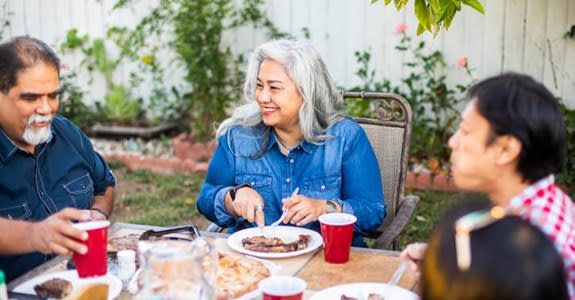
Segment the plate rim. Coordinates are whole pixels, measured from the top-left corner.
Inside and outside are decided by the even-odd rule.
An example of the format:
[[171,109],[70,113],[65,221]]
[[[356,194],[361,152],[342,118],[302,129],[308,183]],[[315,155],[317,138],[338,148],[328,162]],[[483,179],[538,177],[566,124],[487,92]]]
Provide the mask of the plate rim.
[[234,233],[227,238],[227,245],[235,251],[248,255],[263,258],[283,258],[299,256],[314,251],[323,245],[323,241],[321,235],[315,231],[307,228],[285,225],[279,225],[275,230],[286,230],[299,232],[305,234],[309,234],[312,238],[312,242],[304,249],[291,252],[270,253],[253,251],[245,249],[241,244],[241,238],[249,236],[252,231],[261,230],[257,227],[252,227],[240,230]]
[[[70,280],[69,277],[73,277],[72,283],[76,282],[80,280],[85,280],[87,281],[99,278],[99,277],[85,278],[79,278],[76,270],[62,270],[64,271],[59,271],[37,275],[21,283],[17,286],[11,290],[15,292],[26,293],[31,293],[25,287],[39,280],[46,280],[60,276],[67,277],[63,279]],[[115,299],[121,294],[123,286],[122,281],[116,276],[108,272],[107,274],[100,277],[109,277],[112,282],[119,286],[119,289],[113,290],[111,284],[108,294],[108,299]],[[37,295],[34,292],[33,295]],[[75,289],[73,287],[73,292]]]
[[319,297],[324,297],[327,295],[321,295],[325,293],[331,292],[331,290],[336,290],[340,289],[345,290],[352,286],[372,285],[377,286],[381,286],[378,288],[387,288],[385,287],[399,288],[405,292],[410,293],[414,298],[412,299],[420,299],[420,297],[414,292],[400,286],[394,285],[390,285],[386,283],[382,282],[355,282],[351,283],[347,283],[336,285],[322,289],[316,292],[311,296],[309,300],[317,300],[324,299]]

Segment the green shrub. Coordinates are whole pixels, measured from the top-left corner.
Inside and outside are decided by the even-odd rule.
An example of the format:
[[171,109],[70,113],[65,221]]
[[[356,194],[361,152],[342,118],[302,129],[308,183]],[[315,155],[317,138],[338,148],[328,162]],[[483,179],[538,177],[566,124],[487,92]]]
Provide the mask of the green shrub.
[[93,109],[84,103],[83,96],[84,98],[84,91],[76,84],[77,80],[77,74],[73,71],[63,69],[61,72],[60,82],[63,89],[63,93],[60,97],[60,103],[58,112],[73,122],[77,126],[82,129],[87,129],[97,121],[99,117]]
[[[210,139],[216,124],[227,117],[226,113],[231,104],[241,99],[241,84],[244,76],[238,66],[244,61],[241,55],[235,56],[228,47],[221,42],[224,31],[249,24],[267,28],[271,37],[286,36],[278,31],[262,12],[263,0],[244,0],[239,7],[234,6],[234,0],[174,0],[172,1],[161,1],[132,29],[116,27],[109,30],[109,34],[120,48],[124,57],[148,66],[147,71],[151,72],[156,82],[166,83],[163,79],[165,70],[158,62],[165,58],[160,56],[158,47],[152,46],[161,41],[177,55],[170,65],[179,67],[184,70],[184,76],[187,86],[183,88],[166,86],[155,88],[155,104],[162,102],[164,109],[172,109],[188,120],[193,134],[197,138],[204,141]],[[174,95],[178,100],[177,105],[166,104],[168,94]],[[115,4],[115,9],[125,7],[133,1],[121,0]]]
[[[346,89],[352,91],[370,91],[391,92],[401,95],[407,99],[413,110],[412,140],[409,153],[412,158],[428,162],[434,161],[437,166],[434,171],[442,171],[449,159],[449,150],[446,142],[454,132],[459,115],[458,107],[462,99],[461,95],[468,88],[472,81],[471,72],[467,65],[463,66],[469,77],[469,83],[452,86],[448,85],[445,73],[446,63],[440,51],[426,51],[425,42],[421,41],[414,44],[409,36],[401,32],[401,40],[395,48],[397,51],[404,52],[408,58],[403,66],[409,73],[402,78],[400,86],[392,84],[390,80],[385,78],[380,81],[376,80],[376,71],[369,68],[371,54],[367,51],[359,51],[355,53],[359,68],[356,74],[363,82],[361,85]],[[347,112],[355,116],[367,116],[372,110],[365,101],[352,101],[346,103]]]
[[[85,67],[91,72],[90,75],[93,76],[92,72],[96,72],[102,75],[105,80],[107,91],[103,100],[96,103],[96,109],[101,121],[106,121],[124,124],[135,122],[142,116],[142,106],[141,99],[133,99],[129,88],[134,88],[134,84],[127,87],[114,81],[113,76],[119,64],[119,59],[114,59],[110,57],[106,48],[106,41],[101,38],[91,38],[87,35],[79,36],[77,29],[73,28],[67,32],[66,40],[59,46],[63,52],[68,52],[77,51],[83,54],[83,58],[80,64],[81,67]],[[83,94],[76,94],[77,99],[74,103],[82,103]],[[69,86],[72,83],[68,82]]]

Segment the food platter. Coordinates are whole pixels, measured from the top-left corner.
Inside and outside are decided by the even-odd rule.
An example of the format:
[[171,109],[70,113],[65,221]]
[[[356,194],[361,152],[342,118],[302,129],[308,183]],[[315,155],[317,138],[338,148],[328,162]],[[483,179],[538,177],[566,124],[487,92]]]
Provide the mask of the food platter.
[[72,294],[87,284],[96,283],[105,283],[109,285],[108,298],[110,300],[115,299],[120,293],[122,289],[122,283],[120,279],[114,275],[108,274],[104,276],[82,279],[78,277],[76,270],[68,270],[70,271],[65,271],[46,274],[35,277],[21,284],[14,288],[14,292],[35,295],[34,286],[42,283],[50,279],[57,278],[63,279],[71,282],[73,287]]
[[229,247],[238,252],[257,257],[266,258],[281,258],[297,256],[310,252],[322,246],[322,238],[320,234],[315,231],[309,229],[291,226],[277,226],[275,229],[275,236],[286,242],[291,242],[297,240],[300,234],[310,235],[311,239],[307,247],[303,249],[291,252],[283,252],[279,253],[271,252],[262,252],[252,251],[244,248],[241,241],[245,238],[264,235],[265,228],[263,229],[256,227],[250,228],[235,232],[226,240]]
[[343,284],[324,289],[314,294],[310,300],[340,299],[343,294],[349,297],[353,297],[359,300],[366,300],[370,292],[371,293],[375,293],[383,296],[385,300],[419,300],[419,297],[414,293],[408,290],[398,286],[385,284],[386,283],[352,283],[350,284]]
[[[269,275],[267,276],[272,276],[278,273],[282,268],[272,262],[265,260],[234,253],[219,253],[220,260],[222,256],[227,256],[234,259],[239,259],[244,260],[244,263],[248,263],[250,261],[255,261],[261,263],[267,270]],[[127,290],[133,295],[139,293],[139,285],[138,281],[141,280],[142,273],[142,269],[138,269],[130,281],[127,286]],[[232,299],[235,300],[250,300],[258,297],[262,293],[256,288],[244,294]],[[234,284],[230,277],[226,277],[226,285]],[[257,287],[257,282],[253,282]],[[216,285],[216,293],[217,291],[217,283]],[[222,265],[219,266],[222,268]],[[216,299],[220,299],[219,297]]]

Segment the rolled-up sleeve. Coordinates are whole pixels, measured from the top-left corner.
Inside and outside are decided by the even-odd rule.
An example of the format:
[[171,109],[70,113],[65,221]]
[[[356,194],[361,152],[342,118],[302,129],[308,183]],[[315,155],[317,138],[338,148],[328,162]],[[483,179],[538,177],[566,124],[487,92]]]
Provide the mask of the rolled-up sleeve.
[[94,181],[94,195],[103,195],[106,191],[108,187],[116,185],[116,181],[112,171],[102,156],[98,153],[94,151],[94,155],[95,155],[93,175]]

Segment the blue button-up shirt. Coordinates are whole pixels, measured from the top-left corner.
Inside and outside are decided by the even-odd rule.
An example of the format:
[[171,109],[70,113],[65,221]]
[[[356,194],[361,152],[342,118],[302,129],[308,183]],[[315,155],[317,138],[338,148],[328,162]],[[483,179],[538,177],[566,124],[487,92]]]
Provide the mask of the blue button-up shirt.
[[[103,158],[95,152],[89,139],[75,126],[68,120],[61,116],[56,115],[51,126],[52,133],[47,142],[35,146],[35,156],[17,147],[7,136],[4,131],[0,128],[0,217],[5,218],[30,221],[38,221],[42,220],[66,207],[72,207],[80,209],[87,209],[91,207],[95,195],[103,195],[108,187],[116,185],[114,176]],[[51,256],[38,253],[32,253],[23,255],[0,256],[0,267],[5,273],[8,281],[16,277],[51,258]]]
[[[378,228],[385,216],[385,206],[378,163],[370,143],[364,131],[355,120],[346,118],[339,121],[328,129],[327,134],[333,137],[320,146],[303,141],[286,156],[281,153],[273,130],[269,130],[269,142],[261,130],[236,126],[220,137],[218,146],[210,164],[197,204],[199,211],[211,221],[221,226],[229,227],[231,232],[256,225],[243,219],[234,217],[226,210],[224,199],[226,194],[232,186],[248,182],[264,199],[265,224],[270,224],[280,217],[282,210],[282,199],[288,197],[296,187],[300,188],[299,194],[316,199],[335,200],[345,212],[356,216],[354,245],[365,245],[361,237],[366,235]],[[316,231],[320,231],[319,222],[315,221],[303,226]]]

